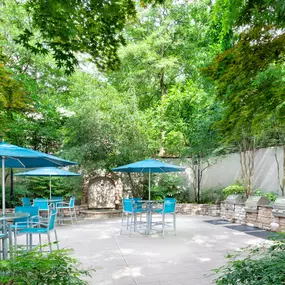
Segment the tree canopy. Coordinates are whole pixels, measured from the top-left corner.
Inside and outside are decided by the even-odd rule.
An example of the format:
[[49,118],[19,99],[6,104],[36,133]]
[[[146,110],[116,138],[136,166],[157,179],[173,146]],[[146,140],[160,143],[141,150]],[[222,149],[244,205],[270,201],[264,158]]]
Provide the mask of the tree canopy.
[[[79,53],[87,53],[100,70],[113,69],[117,67],[119,63],[119,59],[117,53],[119,46],[125,43],[122,32],[128,21],[132,19],[136,16],[136,12],[135,1],[130,0],[108,1],[103,1],[93,0],[89,1],[77,0],[29,0],[27,1],[15,1],[13,5],[13,9],[17,9],[16,5],[27,11],[28,21],[23,25],[19,27],[19,33],[15,38],[16,42],[20,44],[35,54],[46,54],[51,53],[58,67],[64,67],[66,72],[69,74],[75,70],[75,66],[78,65]],[[144,5],[161,1],[143,1]],[[9,1],[3,1],[1,7],[5,7]]]
[[208,0],[171,2],[167,1],[143,1],[139,3],[129,0],[103,2],[97,1],[65,0],[45,1],[41,0],[15,1],[2,0],[0,7],[0,135],[9,142],[56,154],[78,161],[83,173],[101,169],[107,169],[151,156],[190,158],[191,163],[206,162],[210,157],[220,153],[243,150],[242,146],[261,147],[284,145],[285,84],[284,77],[284,21],[284,2],[279,0],[259,1]]

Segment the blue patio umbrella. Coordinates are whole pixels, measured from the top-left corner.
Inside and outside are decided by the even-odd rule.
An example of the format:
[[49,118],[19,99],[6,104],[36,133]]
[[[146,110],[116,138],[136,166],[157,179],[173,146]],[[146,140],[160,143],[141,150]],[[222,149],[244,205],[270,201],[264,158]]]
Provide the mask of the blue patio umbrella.
[[50,200],[51,198],[52,189],[51,184],[51,177],[54,176],[80,176],[80,174],[79,174],[65,170],[54,167],[44,167],[40,168],[37,168],[37,169],[25,172],[23,172],[15,174],[15,176],[43,176],[50,177],[49,185],[50,193]]
[[131,172],[148,173],[149,175],[149,193],[148,197],[150,201],[150,174],[153,173],[175,172],[180,172],[185,170],[185,168],[174,165],[169,163],[165,163],[158,160],[150,159],[146,159],[148,160],[145,160],[133,163],[115,168],[111,169],[114,171],[123,172]]
[[2,210],[5,215],[5,167],[10,168],[26,168],[43,167],[62,166],[73,165],[77,163],[59,158],[58,157],[30,149],[20,147],[6,143],[3,140],[0,144],[0,155],[2,162],[1,167],[2,165]]

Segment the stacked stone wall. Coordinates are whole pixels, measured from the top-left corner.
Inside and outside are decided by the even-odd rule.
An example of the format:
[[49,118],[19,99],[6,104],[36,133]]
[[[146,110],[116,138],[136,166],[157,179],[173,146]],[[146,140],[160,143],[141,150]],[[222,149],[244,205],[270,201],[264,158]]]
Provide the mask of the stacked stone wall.
[[237,223],[262,229],[274,231],[285,231],[285,217],[275,217],[272,213],[272,206],[261,206],[257,207],[257,212],[246,212],[244,204],[240,204],[228,205],[223,202],[220,208],[221,218],[225,220],[229,221],[233,223]]
[[202,215],[213,216],[215,217],[220,216],[220,205],[202,204],[183,204],[177,203],[176,208],[176,212],[177,214],[192,215]]

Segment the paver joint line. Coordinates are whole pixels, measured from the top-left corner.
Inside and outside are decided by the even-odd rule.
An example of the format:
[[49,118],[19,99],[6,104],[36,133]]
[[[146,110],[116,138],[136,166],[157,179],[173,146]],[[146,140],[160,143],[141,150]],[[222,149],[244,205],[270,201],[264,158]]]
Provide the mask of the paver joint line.
[[117,245],[119,249],[121,255],[124,260],[124,261],[126,264],[127,268],[129,268],[130,272],[131,275],[136,285],[138,285],[138,284],[132,273],[132,272],[128,264],[128,263],[123,254],[119,244],[117,240],[115,235],[113,235],[113,239],[114,238]]

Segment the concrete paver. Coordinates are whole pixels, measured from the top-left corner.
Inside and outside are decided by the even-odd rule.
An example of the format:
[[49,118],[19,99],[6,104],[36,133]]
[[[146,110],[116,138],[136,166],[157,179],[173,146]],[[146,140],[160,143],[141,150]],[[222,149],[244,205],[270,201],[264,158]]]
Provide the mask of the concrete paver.
[[214,278],[210,270],[226,263],[225,255],[234,250],[264,241],[260,238],[234,229],[234,227],[227,227],[229,223],[220,223],[218,219],[201,216],[177,216],[177,236],[173,235],[172,229],[167,229],[164,240],[159,233],[148,237],[135,232],[130,238],[127,230],[120,236],[120,218],[115,218],[104,220],[81,220],[76,225],[57,227],[61,247],[74,249],[73,255],[79,259],[83,268],[92,268],[96,270],[88,280],[91,285],[187,285],[191,284],[204,285],[211,285]]

